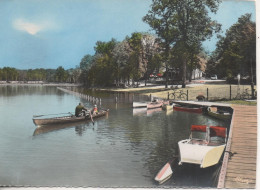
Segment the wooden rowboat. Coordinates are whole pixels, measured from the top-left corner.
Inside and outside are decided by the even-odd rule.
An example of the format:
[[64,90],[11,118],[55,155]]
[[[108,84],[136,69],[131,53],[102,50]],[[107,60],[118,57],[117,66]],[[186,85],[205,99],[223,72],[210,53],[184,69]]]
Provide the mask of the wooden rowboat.
[[[91,120],[91,119],[90,115],[77,117],[75,115],[71,115],[71,116],[58,117],[50,118],[42,118],[38,119],[34,118],[33,119],[34,124],[39,126],[46,125],[60,124],[76,122],[82,121],[86,121]],[[106,115],[109,111],[108,109],[106,110],[102,110],[97,113],[92,115],[92,118],[98,118]]]
[[195,113],[202,113],[203,112],[202,108],[196,108],[190,107],[178,106],[174,106],[173,109],[177,111],[181,111]]
[[217,108],[213,107],[209,107],[208,110],[207,114],[212,117],[223,120],[227,120],[231,119],[232,114],[227,111],[222,111]]
[[161,108],[163,105],[168,105],[169,103],[169,101],[158,100],[156,101],[147,103],[147,109]]

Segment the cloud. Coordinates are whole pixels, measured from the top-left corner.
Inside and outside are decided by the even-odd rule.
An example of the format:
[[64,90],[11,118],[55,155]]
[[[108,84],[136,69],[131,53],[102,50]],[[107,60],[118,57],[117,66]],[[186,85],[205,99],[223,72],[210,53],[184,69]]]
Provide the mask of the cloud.
[[15,29],[19,30],[24,31],[32,35],[36,35],[39,32],[44,30],[49,29],[51,28],[53,24],[46,21],[39,23],[35,23],[22,19],[16,19],[15,21],[14,19],[13,25]]

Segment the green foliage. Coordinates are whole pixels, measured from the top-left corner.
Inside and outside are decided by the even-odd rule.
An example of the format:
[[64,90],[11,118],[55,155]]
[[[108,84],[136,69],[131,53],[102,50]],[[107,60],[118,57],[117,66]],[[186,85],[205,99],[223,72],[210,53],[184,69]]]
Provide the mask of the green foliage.
[[121,82],[125,82],[130,79],[136,81],[140,79],[140,77],[146,76],[154,70],[159,64],[152,61],[153,57],[156,52],[158,53],[155,41],[156,39],[155,37],[149,34],[139,33],[136,32],[131,35],[131,37],[126,37],[126,39],[121,42],[117,42],[115,39],[105,42],[98,41],[94,49],[96,51],[94,56],[87,55],[83,57],[80,64],[80,68],[81,72],[80,77],[84,82],[86,86],[108,86],[115,85],[119,86]]
[[67,78],[68,80],[69,75],[67,71],[65,71],[65,69],[61,66],[60,66],[56,69],[55,74],[55,78],[56,82],[66,82]]
[[0,80],[9,81],[14,81],[18,80],[18,75],[19,75],[18,71],[14,68],[9,67],[5,67],[2,69],[0,69]]
[[256,49],[256,28],[255,23],[251,21],[251,14],[245,14],[238,19],[238,21],[227,30],[225,37],[220,36],[217,45],[217,47],[211,58],[209,68],[209,72],[216,72],[219,76],[226,77],[230,78],[235,76],[239,73],[243,75],[255,75],[256,65],[256,53],[255,55]]
[[[220,25],[216,21],[212,21],[208,14],[209,10],[214,13],[217,11],[220,0],[195,0],[197,1],[185,0],[181,1],[177,0],[153,0],[152,2],[151,9],[145,17],[143,18],[144,22],[148,23],[152,29],[156,32],[161,41],[161,45],[164,50],[164,55],[166,67],[166,73],[168,68],[171,55],[170,56],[171,49],[175,46],[177,46],[178,51],[175,50],[171,52],[178,52],[178,54],[173,55],[175,60],[176,59],[182,62],[183,74],[183,82],[185,88],[186,74],[186,66],[188,62],[192,63],[191,59],[193,59],[196,52],[191,51],[194,47],[197,48],[201,46],[201,42],[205,40],[210,38],[214,32],[218,32],[220,29]],[[179,52],[180,48],[185,54],[181,55]],[[190,53],[192,55],[187,56],[186,53]],[[166,87],[168,82],[166,77]]]

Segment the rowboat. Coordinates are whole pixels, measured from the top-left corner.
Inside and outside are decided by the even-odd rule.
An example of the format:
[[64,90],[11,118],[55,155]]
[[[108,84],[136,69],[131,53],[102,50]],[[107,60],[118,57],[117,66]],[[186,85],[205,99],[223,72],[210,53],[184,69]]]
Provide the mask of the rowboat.
[[163,183],[171,177],[173,173],[171,166],[171,162],[167,162],[164,166],[158,173],[155,178],[155,181],[159,182],[159,184],[162,184]]
[[212,117],[223,120],[227,120],[231,119],[232,114],[230,112],[226,111],[220,110],[216,107],[208,107],[208,109],[206,110],[208,110],[207,114]]
[[169,103],[169,101],[157,100],[155,100],[155,101],[147,103],[147,109],[161,108],[163,105],[168,105]]
[[191,107],[179,106],[177,105],[172,108],[177,111],[181,111],[195,113],[202,113],[203,111],[201,107],[199,108]]
[[[77,117],[75,115],[71,115],[71,116],[58,117],[50,118],[33,118],[33,120],[34,124],[39,126],[46,125],[60,124],[76,122],[82,121],[86,121],[91,120],[91,119],[90,115]],[[109,111],[108,109],[106,110],[102,110],[97,113],[92,115],[92,118],[98,118],[106,115]]]
[[133,102],[133,108],[146,107],[147,107],[147,103],[149,102]]
[[205,125],[191,125],[191,134],[189,139],[179,141],[178,144],[180,153],[179,162],[179,166],[183,163],[196,164],[200,165],[201,168],[206,168],[217,164],[219,161],[222,155],[226,145],[227,131],[225,127],[217,126],[212,126],[208,127]]

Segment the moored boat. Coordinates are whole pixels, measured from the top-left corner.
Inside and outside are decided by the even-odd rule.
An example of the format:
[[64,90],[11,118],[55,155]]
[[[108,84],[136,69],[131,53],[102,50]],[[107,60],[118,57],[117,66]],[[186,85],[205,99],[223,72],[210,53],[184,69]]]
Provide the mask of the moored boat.
[[45,125],[60,124],[76,122],[83,121],[87,121],[104,116],[109,112],[108,108],[107,110],[102,110],[97,113],[92,115],[92,119],[90,115],[77,117],[74,115],[61,117],[47,118],[33,118],[33,120],[34,124],[40,126]]
[[192,107],[182,106],[176,105],[172,107],[174,108],[173,109],[177,111],[181,111],[195,113],[202,113],[203,111],[201,107],[197,108],[199,107]]
[[217,126],[212,126],[208,127],[205,125],[192,125],[191,128],[191,134],[189,139],[179,141],[178,143],[180,154],[179,160],[179,164],[185,163],[194,164],[198,164],[202,168],[210,167],[211,166],[216,165],[219,161],[224,151],[226,144],[227,131],[225,127]]
[[163,105],[168,105],[169,103],[169,101],[157,100],[155,100],[152,102],[147,103],[147,109],[161,108]]
[[207,114],[212,117],[223,120],[227,120],[231,119],[232,114],[230,112],[218,109],[217,107],[208,107],[208,109]]
[[136,108],[147,107],[147,103],[149,102],[133,102],[133,108]]
[[164,166],[158,173],[155,178],[155,181],[159,182],[159,184],[161,184],[166,181],[172,176],[173,172],[171,166],[171,161],[167,162]]

